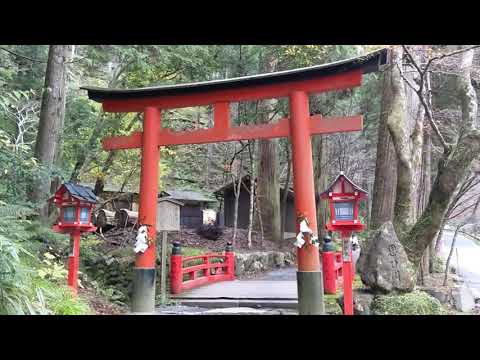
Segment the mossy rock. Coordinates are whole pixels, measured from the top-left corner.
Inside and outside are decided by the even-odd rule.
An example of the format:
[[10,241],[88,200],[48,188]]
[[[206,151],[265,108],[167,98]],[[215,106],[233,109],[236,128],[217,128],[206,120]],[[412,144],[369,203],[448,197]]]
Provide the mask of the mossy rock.
[[375,297],[372,306],[372,312],[376,315],[444,315],[447,313],[439,301],[425,292],[416,290],[412,292],[400,295],[380,295]]
[[325,294],[324,297],[325,313],[329,315],[342,315],[342,310],[339,304],[338,303],[338,294],[332,295],[334,294]]

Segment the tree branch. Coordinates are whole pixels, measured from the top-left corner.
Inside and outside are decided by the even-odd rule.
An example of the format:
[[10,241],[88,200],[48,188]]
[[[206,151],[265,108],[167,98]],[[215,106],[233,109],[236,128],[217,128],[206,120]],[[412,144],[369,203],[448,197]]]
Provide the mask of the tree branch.
[[[442,145],[444,152],[448,154],[451,150],[451,146],[446,142],[437,125],[433,118],[432,114],[431,109],[426,102],[424,96],[423,92],[426,70],[422,70],[406,47],[402,45],[403,49],[407,54],[409,59],[412,64],[416,69],[420,76],[420,84],[417,89],[404,75],[400,65],[396,63],[402,78],[415,92],[419,98],[420,101],[425,110],[428,120],[437,137]],[[431,89],[426,89],[429,91]]]
[[34,62],[39,63],[47,63],[47,61],[43,61],[31,58],[24,55],[19,54],[13,51],[7,49],[3,47],[0,47],[0,50],[2,50],[15,56],[18,57]]

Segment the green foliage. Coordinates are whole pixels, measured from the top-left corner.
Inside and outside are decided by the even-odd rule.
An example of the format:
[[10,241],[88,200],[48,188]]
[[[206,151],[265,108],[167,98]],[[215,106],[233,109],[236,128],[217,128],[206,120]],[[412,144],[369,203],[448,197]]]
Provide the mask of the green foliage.
[[34,313],[33,305],[28,296],[28,278],[27,269],[23,265],[20,258],[20,252],[26,253],[25,249],[17,243],[9,238],[4,228],[0,228],[0,314],[17,314]]
[[363,283],[362,283],[360,275],[356,274],[354,278],[353,285],[353,289],[360,289],[364,287]]
[[113,287],[106,286],[105,284],[101,284],[101,282],[94,280],[88,283],[94,288],[97,293],[106,298],[110,301],[118,305],[124,306],[126,305],[124,301],[126,300],[125,294],[123,293],[119,290]]
[[41,166],[38,162],[32,155],[32,150],[25,146],[16,147],[11,141],[9,137],[4,131],[0,129],[0,200],[11,203],[22,204],[28,204],[27,195],[28,190],[34,183],[38,179],[46,176],[50,176],[54,171]]
[[428,294],[418,290],[413,292],[401,295],[380,296],[376,297],[372,305],[372,309],[375,314],[382,315],[443,315],[446,313],[439,301]]
[[43,279],[49,279],[53,281],[58,281],[66,278],[68,272],[62,263],[57,260],[59,260],[56,255],[51,253],[47,252],[43,254],[43,259],[42,261],[45,265],[37,269],[37,274]]
[[48,54],[48,45],[12,45],[8,46],[4,46],[18,54],[39,61],[33,61],[20,57],[9,55],[9,65],[12,72],[10,73],[4,78],[9,88],[16,90],[27,90],[31,89],[40,90],[44,84],[44,79]]
[[[0,314],[86,314],[91,312],[87,304],[80,299],[72,297],[71,290],[65,285],[66,270],[59,255],[54,252],[51,244],[57,247],[65,245],[66,237],[55,233],[36,222],[16,219],[18,214],[12,217],[0,217]],[[0,207],[0,213],[9,214],[16,208],[21,212],[29,213],[28,209],[8,204]],[[33,254],[43,252],[42,258],[38,259]],[[45,248],[52,251],[44,252]]]
[[331,315],[342,315],[342,311],[340,306],[337,301],[339,297],[340,292],[337,292],[337,294],[325,294],[324,297],[325,313]]
[[80,253],[82,254],[82,258],[91,260],[98,256],[99,256],[100,252],[101,252],[100,247],[101,243],[102,245],[102,241],[99,237],[94,234],[89,234],[89,235],[82,237],[80,244]]
[[35,214],[35,212],[31,207],[22,205],[14,204],[9,204],[2,202],[0,202],[0,218],[14,218],[14,219],[27,217]]
[[92,314],[92,311],[85,301],[78,297],[74,297],[70,288],[63,284],[62,284],[37,277],[33,279],[32,284],[34,288],[41,289],[44,296],[44,300],[47,313],[53,315],[87,315]]

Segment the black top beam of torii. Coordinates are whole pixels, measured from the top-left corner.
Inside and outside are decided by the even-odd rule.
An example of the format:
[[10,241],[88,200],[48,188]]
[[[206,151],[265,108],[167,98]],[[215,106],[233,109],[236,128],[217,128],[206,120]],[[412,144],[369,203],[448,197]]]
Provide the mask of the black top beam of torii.
[[247,76],[218,80],[170,85],[164,85],[130,89],[114,89],[84,86],[80,88],[88,91],[88,97],[92,100],[99,102],[111,100],[121,100],[165,96],[190,95],[220,90],[233,89],[263,85],[269,85],[295,81],[300,81],[348,72],[351,71],[361,69],[363,74],[375,72],[388,63],[388,49],[385,48],[362,56],[320,65],[290,70]]

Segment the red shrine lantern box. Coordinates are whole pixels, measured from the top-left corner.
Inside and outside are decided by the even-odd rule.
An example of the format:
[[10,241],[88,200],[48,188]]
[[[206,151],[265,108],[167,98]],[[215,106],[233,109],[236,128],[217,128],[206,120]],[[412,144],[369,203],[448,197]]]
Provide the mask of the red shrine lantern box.
[[341,172],[330,186],[321,194],[321,198],[329,201],[330,217],[325,228],[330,231],[362,231],[366,226],[360,222],[359,215],[359,207],[360,201],[367,198],[368,193],[353,182]]
[[53,202],[60,210],[60,215],[56,223],[53,227],[53,230],[64,233],[70,233],[76,230],[82,232],[95,231],[96,227],[92,225],[92,210],[96,203],[96,196],[90,188],[69,182],[63,184],[49,200]]

